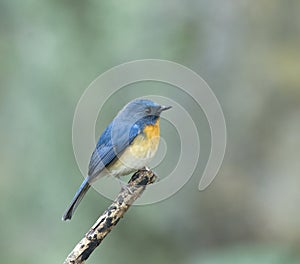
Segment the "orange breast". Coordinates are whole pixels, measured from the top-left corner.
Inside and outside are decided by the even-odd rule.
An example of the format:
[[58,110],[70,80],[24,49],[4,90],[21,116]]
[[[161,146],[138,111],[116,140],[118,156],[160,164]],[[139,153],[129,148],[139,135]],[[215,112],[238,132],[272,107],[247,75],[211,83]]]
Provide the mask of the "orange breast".
[[137,136],[128,149],[131,154],[137,158],[147,159],[151,159],[155,154],[157,150],[160,138],[160,135],[159,120],[158,120],[155,125],[149,125],[144,128],[143,132],[144,133]]
[[155,125],[149,125],[145,127],[142,134],[138,135],[130,145],[126,149],[121,156],[118,157],[118,159],[109,170],[115,175],[124,175],[132,172],[143,167],[148,165],[148,164],[155,154],[157,150],[159,143],[160,136],[159,119]]
[[144,128],[143,132],[144,132],[146,138],[150,140],[156,138],[158,138],[160,135],[160,130],[159,126],[160,120],[159,117],[155,125],[148,125]]

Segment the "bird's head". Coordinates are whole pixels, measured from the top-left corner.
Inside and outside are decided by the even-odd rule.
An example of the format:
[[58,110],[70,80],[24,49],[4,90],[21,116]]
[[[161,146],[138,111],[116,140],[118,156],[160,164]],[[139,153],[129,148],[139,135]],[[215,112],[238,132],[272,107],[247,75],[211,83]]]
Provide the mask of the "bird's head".
[[149,120],[157,120],[162,112],[171,108],[171,106],[164,106],[147,99],[135,99],[127,104],[121,111],[122,115],[127,116],[127,117],[137,121],[142,119],[146,121]]

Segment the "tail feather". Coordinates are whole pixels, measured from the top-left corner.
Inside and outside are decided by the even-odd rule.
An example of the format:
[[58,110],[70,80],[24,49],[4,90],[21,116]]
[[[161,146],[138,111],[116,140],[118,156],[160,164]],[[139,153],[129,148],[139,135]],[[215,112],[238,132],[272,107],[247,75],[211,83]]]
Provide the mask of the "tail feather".
[[84,196],[90,187],[90,185],[88,181],[90,177],[86,177],[85,179],[76,193],[71,203],[65,212],[62,218],[63,221],[70,220],[75,210],[78,206]]

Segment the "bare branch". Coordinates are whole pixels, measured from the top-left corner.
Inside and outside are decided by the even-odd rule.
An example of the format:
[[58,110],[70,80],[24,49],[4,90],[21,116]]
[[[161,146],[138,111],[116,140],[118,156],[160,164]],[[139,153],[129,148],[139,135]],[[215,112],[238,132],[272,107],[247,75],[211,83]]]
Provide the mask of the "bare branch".
[[128,183],[127,187],[122,189],[115,200],[108,208],[98,219],[96,222],[86,234],[84,238],[78,243],[69,255],[63,264],[79,264],[84,263],[95,249],[103,240],[118,222],[133,203],[142,194],[146,187],[146,185],[153,183],[158,177],[150,170],[140,170],[134,174]]

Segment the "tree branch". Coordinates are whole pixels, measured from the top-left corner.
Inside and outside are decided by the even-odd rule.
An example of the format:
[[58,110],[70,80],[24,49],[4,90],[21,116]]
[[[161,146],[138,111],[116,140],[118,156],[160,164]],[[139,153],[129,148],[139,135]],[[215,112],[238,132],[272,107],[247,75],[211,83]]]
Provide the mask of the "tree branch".
[[64,263],[65,264],[80,264],[85,262],[91,254],[118,222],[133,203],[144,192],[146,185],[151,184],[158,178],[151,170],[140,170],[134,174],[128,183],[127,187],[122,189],[115,200],[108,208],[98,219],[96,222],[86,234],[84,238],[79,242],[68,256]]

